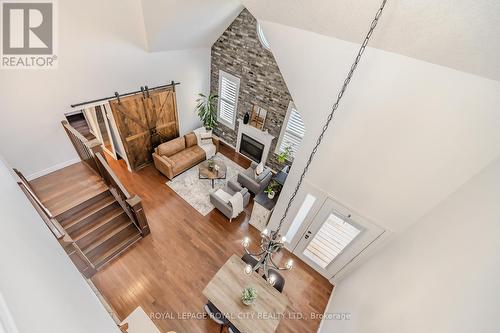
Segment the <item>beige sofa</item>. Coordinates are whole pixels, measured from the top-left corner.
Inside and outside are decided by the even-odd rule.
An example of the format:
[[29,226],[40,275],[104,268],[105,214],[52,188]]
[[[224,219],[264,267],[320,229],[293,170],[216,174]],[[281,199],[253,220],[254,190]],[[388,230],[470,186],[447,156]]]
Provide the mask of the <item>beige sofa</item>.
[[[183,136],[164,143],[158,146],[153,154],[154,165],[159,171],[170,179],[203,161],[206,159],[206,154],[204,150],[197,145],[197,136],[192,132]],[[213,137],[212,141],[216,147],[217,152],[219,149],[219,140]]]

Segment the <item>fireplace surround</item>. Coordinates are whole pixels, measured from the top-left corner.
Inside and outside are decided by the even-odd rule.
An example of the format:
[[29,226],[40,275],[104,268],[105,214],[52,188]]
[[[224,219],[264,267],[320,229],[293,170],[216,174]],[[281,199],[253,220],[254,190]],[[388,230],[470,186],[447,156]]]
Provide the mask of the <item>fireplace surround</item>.
[[249,158],[258,163],[262,160],[262,156],[264,151],[264,145],[247,135],[243,133],[241,138],[240,149],[239,147],[239,152]]
[[[238,132],[236,150],[251,159],[257,162],[263,161],[265,163],[267,160],[271,145],[272,141],[275,137],[267,132],[258,129],[254,127],[243,123],[242,119],[238,119]],[[244,152],[246,149],[250,149],[254,151],[262,149],[261,157],[259,161],[255,158],[246,154],[241,151],[242,142],[243,142]],[[249,138],[253,141],[247,140],[242,140],[244,134],[245,138]],[[249,147],[248,144],[252,144],[256,147]],[[259,147],[263,145],[263,148]]]

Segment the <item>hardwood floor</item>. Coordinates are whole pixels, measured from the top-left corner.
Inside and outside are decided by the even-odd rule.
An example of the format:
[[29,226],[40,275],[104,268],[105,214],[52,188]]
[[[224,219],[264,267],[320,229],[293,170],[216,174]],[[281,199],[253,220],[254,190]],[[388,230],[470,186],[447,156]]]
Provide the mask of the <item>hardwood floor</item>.
[[[123,319],[140,305],[148,315],[153,315],[154,321],[160,330],[165,333],[170,331],[196,333],[219,332],[219,327],[211,319],[182,317],[203,313],[203,307],[207,300],[202,294],[203,289],[218,270],[232,254],[242,256],[243,250],[240,243],[244,236],[251,236],[253,247],[259,242],[259,232],[247,223],[253,206],[250,204],[240,216],[231,223],[215,209],[206,216],[202,216],[165,184],[167,178],[160,174],[152,165],[134,173],[129,173],[123,161],[108,159],[115,172],[130,192],[138,194],[142,198],[144,207],[151,229],[151,235],[139,241],[117,259],[112,261],[93,277],[92,281],[116,312],[119,318]],[[286,281],[284,293],[290,300],[289,313],[301,313],[304,319],[283,319],[276,332],[316,332],[320,323],[319,319],[310,319],[311,313],[319,314],[323,313],[333,288],[328,281],[294,256],[295,266],[293,270],[284,274]],[[231,149],[221,148],[222,152],[231,157]],[[244,167],[250,163],[246,160],[236,161]]]
[[82,162],[78,162],[62,169],[44,176],[30,181],[31,186],[44,204],[54,216],[58,215],[101,193],[105,192],[108,188],[99,176]]

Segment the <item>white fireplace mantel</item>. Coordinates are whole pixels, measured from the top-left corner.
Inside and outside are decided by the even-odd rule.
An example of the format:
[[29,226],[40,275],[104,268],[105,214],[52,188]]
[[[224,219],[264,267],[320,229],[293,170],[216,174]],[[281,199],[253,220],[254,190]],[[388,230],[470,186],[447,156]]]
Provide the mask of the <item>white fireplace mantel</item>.
[[238,153],[240,150],[240,146],[241,142],[242,134],[244,134],[259,142],[264,145],[264,148],[262,157],[262,161],[265,163],[267,160],[271,145],[272,141],[275,137],[273,135],[269,134],[267,130],[265,131],[260,130],[248,124],[244,124],[242,120],[238,119],[239,126],[238,127],[238,132],[236,150]]

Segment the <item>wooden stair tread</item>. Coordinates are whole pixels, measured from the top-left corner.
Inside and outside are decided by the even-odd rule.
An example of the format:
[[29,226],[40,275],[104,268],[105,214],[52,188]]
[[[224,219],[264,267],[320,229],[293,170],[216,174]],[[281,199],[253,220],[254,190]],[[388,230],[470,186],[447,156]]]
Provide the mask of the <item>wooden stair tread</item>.
[[109,189],[101,178],[92,169],[82,162],[79,162],[36,179],[29,181],[34,191],[50,212],[55,216],[59,215],[73,208],[91,198]]
[[102,253],[89,259],[95,264],[94,265],[98,268],[123,251],[131,245],[142,238],[140,234],[137,230],[137,234],[133,234],[126,238],[121,242]]
[[63,198],[55,198],[51,200],[47,201],[42,201],[45,206],[53,208],[48,210],[55,216],[60,215],[82,204],[98,195],[99,195],[109,190],[107,187],[100,184],[96,184],[87,188],[87,189],[83,191],[67,193]]
[[102,244],[113,237],[133,224],[132,221],[127,222],[129,223],[118,224],[114,227],[110,231],[95,239],[90,245],[85,248],[81,248],[86,255],[90,252],[95,249]]
[[71,216],[71,218],[64,219],[61,224],[64,228],[68,229],[76,225],[82,221],[86,219],[116,202],[117,202],[115,198],[110,194],[110,195],[99,201],[90,205],[90,206],[83,208],[82,210]]
[[84,227],[75,232],[70,235],[76,242],[89,235],[100,228],[109,223],[113,221],[113,220],[121,215],[125,215],[125,211],[119,206],[104,215],[91,224],[88,228]]

